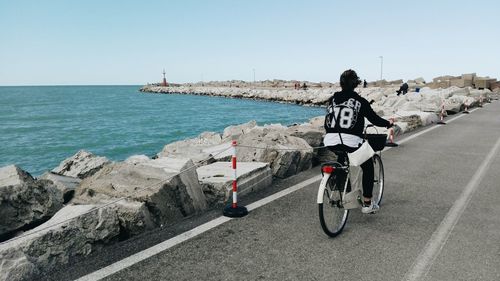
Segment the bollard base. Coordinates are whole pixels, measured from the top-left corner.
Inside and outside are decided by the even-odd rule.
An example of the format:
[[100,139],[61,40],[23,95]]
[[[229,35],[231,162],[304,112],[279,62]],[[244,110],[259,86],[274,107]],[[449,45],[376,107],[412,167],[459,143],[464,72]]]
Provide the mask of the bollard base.
[[242,206],[238,206],[235,208],[233,208],[231,203],[227,205],[226,205],[223,211],[223,215],[227,217],[243,217],[247,215],[248,213],[248,212],[247,208]]
[[437,122],[437,124],[443,125],[447,124],[446,123],[442,121],[438,121],[440,122]]
[[471,112],[467,111],[464,111],[461,113],[465,114],[469,114]]
[[392,142],[386,142],[385,146],[388,147],[395,147],[400,146],[396,143]]

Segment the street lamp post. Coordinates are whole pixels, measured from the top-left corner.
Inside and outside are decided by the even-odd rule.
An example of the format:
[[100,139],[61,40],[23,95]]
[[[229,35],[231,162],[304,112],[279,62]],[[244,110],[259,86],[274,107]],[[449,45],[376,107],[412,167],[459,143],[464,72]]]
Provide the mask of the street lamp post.
[[382,80],[383,76],[383,56],[379,56],[380,60],[381,58],[380,74],[380,80]]

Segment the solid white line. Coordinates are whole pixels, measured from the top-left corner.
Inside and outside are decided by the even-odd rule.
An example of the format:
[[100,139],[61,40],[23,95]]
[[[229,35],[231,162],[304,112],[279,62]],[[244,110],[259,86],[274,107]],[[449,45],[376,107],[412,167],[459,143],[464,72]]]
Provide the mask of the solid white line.
[[[87,275],[83,276],[75,281],[81,281],[100,280],[117,272],[168,249],[176,245],[216,227],[232,219],[222,216],[215,219],[186,232],[160,243],[142,251],[121,260]],[[246,207],[249,211],[254,210],[271,202],[322,179],[320,174],[286,189],[250,204]],[[440,126],[434,126],[430,128],[408,137],[399,141],[399,143],[403,143],[434,129]],[[464,115],[461,115],[444,121],[451,122]],[[477,108],[470,111],[471,112],[478,109]],[[386,148],[386,150],[391,148]]]
[[408,281],[419,280],[427,274],[431,267],[434,260],[439,254],[446,243],[453,229],[470,201],[475,190],[476,190],[489,167],[493,158],[497,153],[500,146],[500,138],[499,138],[483,162],[469,182],[459,197],[455,202],[439,226],[433,234],[428,242],[417,258],[412,267],[405,275],[404,280]]
[[128,267],[168,249],[191,238],[203,233],[224,223],[232,219],[230,218],[222,216],[197,227],[149,248],[128,257],[80,278],[76,281],[89,281],[100,280],[117,272]]

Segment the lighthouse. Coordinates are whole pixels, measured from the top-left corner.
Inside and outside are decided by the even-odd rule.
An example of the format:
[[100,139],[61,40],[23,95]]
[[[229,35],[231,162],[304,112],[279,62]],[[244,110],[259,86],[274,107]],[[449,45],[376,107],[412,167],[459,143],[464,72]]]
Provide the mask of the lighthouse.
[[166,86],[164,87],[168,86],[168,82],[167,84],[165,73],[166,75],[165,69],[163,69],[163,79],[161,85],[162,86]]

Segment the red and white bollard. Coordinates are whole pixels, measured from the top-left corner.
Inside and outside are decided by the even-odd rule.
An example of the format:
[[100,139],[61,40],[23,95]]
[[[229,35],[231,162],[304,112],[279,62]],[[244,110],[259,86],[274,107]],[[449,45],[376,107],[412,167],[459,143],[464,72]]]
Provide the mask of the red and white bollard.
[[223,211],[223,215],[229,217],[241,217],[245,216],[249,213],[248,212],[247,208],[242,206],[238,206],[237,201],[237,169],[236,152],[236,148],[237,144],[236,140],[232,140],[232,168],[233,172],[232,193],[232,203],[226,205]]
[[444,98],[442,101],[441,108],[440,117],[440,121],[436,123],[442,125],[447,124],[444,121],[444,116],[445,112],[444,105]]
[[483,107],[483,97],[484,96],[480,95],[479,100],[479,105],[477,106],[482,107]]
[[470,112],[468,110],[468,104],[464,103],[465,108],[463,112],[465,114],[469,114]]
[[[386,142],[385,146],[390,147],[397,147],[398,145],[398,144],[394,142],[394,128],[392,127],[390,128],[389,129],[389,138]],[[392,120],[394,125],[395,119],[396,118],[390,118],[390,120]]]

